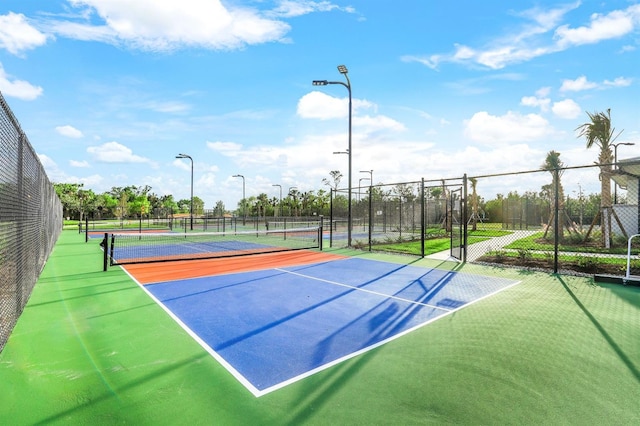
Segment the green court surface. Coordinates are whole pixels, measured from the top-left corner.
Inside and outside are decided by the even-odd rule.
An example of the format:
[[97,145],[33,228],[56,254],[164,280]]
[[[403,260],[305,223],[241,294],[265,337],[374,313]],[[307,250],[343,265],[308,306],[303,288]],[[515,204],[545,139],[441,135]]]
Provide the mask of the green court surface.
[[[254,397],[117,266],[104,273],[97,240],[86,243],[78,232],[64,231],[60,237],[24,311],[0,357],[0,425],[63,424],[242,425],[255,424],[395,424],[640,424],[640,288],[593,282],[592,278],[555,275],[528,271],[468,265],[459,268],[463,272],[514,279],[523,282],[381,346],[263,396]],[[392,257],[344,250],[339,253],[449,269],[457,265],[405,257]]]

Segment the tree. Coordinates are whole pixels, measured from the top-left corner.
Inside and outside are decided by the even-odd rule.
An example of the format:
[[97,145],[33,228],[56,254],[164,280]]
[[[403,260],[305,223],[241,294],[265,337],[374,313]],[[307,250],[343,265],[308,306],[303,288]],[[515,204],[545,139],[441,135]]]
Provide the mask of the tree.
[[178,211],[178,206],[172,195],[166,195],[162,197],[161,196],[160,202],[161,208],[165,210],[165,214],[172,214]]
[[[194,215],[198,216],[202,216],[204,213],[204,201],[200,198],[198,196],[194,196],[193,199],[193,211]],[[222,216],[224,213],[224,205],[221,214]],[[215,208],[218,208],[217,204]]]
[[80,202],[79,193],[83,186],[83,184],[59,183],[54,183],[53,185],[56,192],[63,206],[63,210],[65,211],[65,217],[70,217],[72,214],[72,212],[78,211],[80,206]]
[[285,200],[286,204],[288,204],[289,208],[289,216],[299,216],[299,209],[300,205],[298,198],[301,194],[297,189],[293,188],[289,190],[289,192]]
[[341,180],[343,176],[341,172],[337,170],[330,171],[331,181],[327,178],[323,178],[322,183],[328,186],[334,190],[335,191],[338,187]]
[[606,113],[602,112],[586,113],[591,121],[581,125],[576,129],[578,132],[578,137],[585,137],[587,150],[597,145],[600,150],[597,163],[600,169],[601,191],[601,203],[600,214],[603,246],[610,248],[611,236],[611,212],[612,208],[611,191],[611,182],[613,155],[611,147],[621,132],[614,136],[615,129],[611,127],[611,120],[610,109],[607,109]]
[[[560,153],[553,150],[548,152],[544,162],[541,167],[543,170],[548,171],[552,174],[552,182],[550,190],[551,194],[551,205],[555,205],[555,200],[558,199],[558,234],[561,240],[564,234],[564,191],[560,179],[564,171],[562,168],[564,167],[564,163],[560,159]],[[552,209],[549,221],[548,227],[552,226],[551,222],[555,214],[555,209]]]
[[257,216],[260,217],[260,212],[262,212],[263,217],[267,218],[266,217],[268,212],[268,207],[270,207],[270,205],[268,197],[266,193],[263,193],[259,194],[256,200],[255,206],[257,211]]
[[[223,201],[219,200],[218,200],[215,205],[214,209],[214,213],[217,217],[221,217],[224,216],[225,210],[225,206]],[[194,199],[194,203],[195,205],[195,201]]]

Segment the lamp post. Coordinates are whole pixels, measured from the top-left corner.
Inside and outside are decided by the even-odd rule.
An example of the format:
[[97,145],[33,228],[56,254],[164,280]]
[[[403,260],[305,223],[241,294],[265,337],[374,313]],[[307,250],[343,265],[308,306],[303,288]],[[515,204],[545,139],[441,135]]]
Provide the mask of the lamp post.
[[190,209],[190,229],[193,230],[193,163],[193,159],[191,156],[184,154],[181,153],[176,156],[176,158],[181,159],[188,158],[191,162],[191,188]]
[[370,177],[370,186],[373,186],[374,182],[373,181],[373,170],[361,170],[360,173],[369,173]]
[[348,75],[348,71],[345,65],[339,65],[337,68],[340,73],[345,77],[347,83],[339,81],[315,80],[311,83],[315,86],[323,86],[331,84],[339,84],[347,88],[349,97],[348,114],[348,147],[347,151],[348,155],[348,233],[347,238],[348,246],[351,247],[352,219],[352,94],[350,81]]
[[[635,145],[635,143],[627,142],[618,142],[620,143],[612,144],[614,147],[614,163],[616,170],[617,168],[617,149],[619,145],[631,146]],[[614,181],[614,204],[617,204],[617,188],[618,184]]]
[[232,177],[237,178],[242,178],[243,188],[242,197],[242,201],[243,221],[243,226],[247,225],[246,224],[246,206],[245,185],[245,178],[243,175],[237,174],[232,176]]
[[[281,210],[282,196],[282,186],[279,184],[274,184],[271,186],[275,186],[279,187],[279,205],[278,209]],[[274,211],[274,217],[276,216]]]
[[361,182],[364,180],[370,180],[370,178],[361,178],[359,179],[358,192],[358,203],[360,200],[361,186]]

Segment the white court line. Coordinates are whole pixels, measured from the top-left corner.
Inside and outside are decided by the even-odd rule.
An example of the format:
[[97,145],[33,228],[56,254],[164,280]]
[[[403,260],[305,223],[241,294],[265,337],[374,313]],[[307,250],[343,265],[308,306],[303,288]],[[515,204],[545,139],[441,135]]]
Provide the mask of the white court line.
[[[387,294],[374,291],[359,287],[311,276],[279,268],[274,268],[274,270],[302,277],[308,279],[327,283],[348,288],[373,294],[387,298],[393,299],[413,304],[432,308],[442,310],[448,312],[452,311],[452,309],[443,308],[438,306],[424,303]],[[424,295],[426,296],[430,293],[428,292]]]
[[158,299],[125,268],[121,265],[117,265],[155,302],[207,352],[244,386],[248,391],[256,397],[260,397],[296,382],[374,349],[399,338],[455,312],[521,283],[521,281],[515,281],[511,284],[453,309],[447,309],[380,293],[328,280],[312,277],[278,268],[270,269],[332,284],[379,295],[386,297],[400,300],[414,304],[439,309],[447,312],[442,314],[359,350],[348,354],[303,373],[266,388],[259,389],[253,385],[249,379],[245,377],[228,362],[223,356],[218,353],[194,331],[181,320],[174,312]]

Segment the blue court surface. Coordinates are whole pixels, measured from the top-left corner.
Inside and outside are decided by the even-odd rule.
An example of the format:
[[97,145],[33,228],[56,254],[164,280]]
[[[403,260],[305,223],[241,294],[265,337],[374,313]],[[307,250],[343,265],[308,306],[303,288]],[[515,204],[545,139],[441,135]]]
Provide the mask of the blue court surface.
[[517,284],[513,280],[403,265],[357,258],[345,259],[316,264],[151,284],[144,287],[151,294],[217,359],[256,396],[260,396],[385,343],[483,298]]

